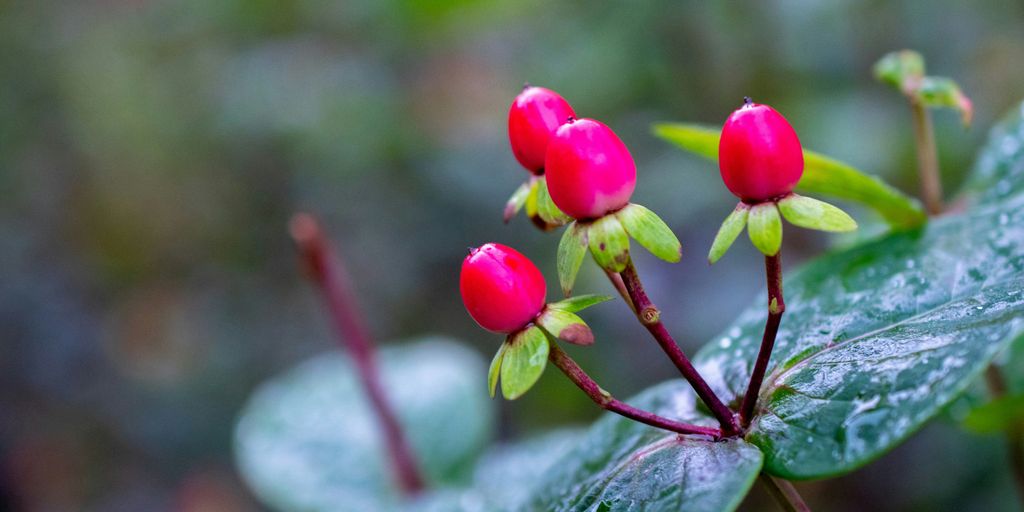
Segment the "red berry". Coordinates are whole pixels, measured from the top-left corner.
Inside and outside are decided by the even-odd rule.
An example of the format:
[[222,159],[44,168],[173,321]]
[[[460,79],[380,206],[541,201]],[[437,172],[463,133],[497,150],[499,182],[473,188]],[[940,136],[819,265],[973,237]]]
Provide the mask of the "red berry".
[[551,198],[557,207],[565,213],[577,219],[594,219],[628,205],[636,183],[636,167],[633,159],[625,145],[609,127],[600,122],[590,119],[571,120],[560,127],[549,145],[545,165],[548,186]]
[[535,174],[541,174],[544,170],[546,149],[550,140],[559,126],[576,115],[568,102],[555,92],[545,88],[528,86],[515,98],[510,108],[508,122],[509,137],[513,153],[518,161],[528,170]]
[[769,106],[752,103],[747,97],[746,103],[731,114],[724,124],[719,145],[719,163],[722,179],[729,190],[741,199],[748,202],[760,202],[790,193],[801,178],[804,167],[802,148],[796,132],[783,116]]
[[468,312],[479,325],[490,331],[505,333],[515,332],[533,320],[545,306],[546,284],[540,271],[527,257],[507,246],[494,243],[489,243],[472,250],[462,263],[460,286],[463,301]]

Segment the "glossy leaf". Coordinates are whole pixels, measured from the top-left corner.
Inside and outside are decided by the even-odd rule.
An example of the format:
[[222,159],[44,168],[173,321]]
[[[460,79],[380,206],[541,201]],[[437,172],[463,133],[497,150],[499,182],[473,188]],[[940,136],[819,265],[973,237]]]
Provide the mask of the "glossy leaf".
[[[370,409],[355,368],[344,354],[334,352],[313,358],[260,386],[242,411],[234,435],[237,466],[245,482],[265,504],[278,511],[388,510],[397,508],[401,496],[394,482],[375,413]],[[450,485],[464,480],[471,464],[486,444],[493,428],[493,411],[479,384],[486,365],[474,351],[444,338],[381,348],[378,359],[384,388],[398,415],[424,473],[431,484]]]
[[845,232],[855,230],[857,226],[856,222],[847,214],[840,209],[830,204],[808,197],[793,194],[777,202],[779,211],[786,220],[795,226],[817,230],[835,232]]
[[[903,229],[920,226],[927,221],[926,214],[918,201],[887,184],[877,177],[860,171],[849,165],[814,152],[804,150],[805,169],[796,191],[811,195],[825,195],[860,203],[878,212],[891,227]],[[718,157],[719,128],[692,124],[674,123],[664,123],[654,125],[654,133],[661,138],[697,155],[716,161]]]
[[719,260],[728,250],[746,226],[750,207],[744,203],[740,202],[733,211],[727,217],[720,227],[712,244],[708,257],[709,263],[713,264]]
[[[1024,215],[1019,202],[936,219],[923,232],[892,234],[880,240],[821,258],[785,279],[786,308],[749,440],[765,449],[767,470],[785,478],[816,478],[847,472],[869,462],[904,439],[956,397],[1024,325]],[[741,395],[758,349],[766,314],[763,297],[720,339],[698,354],[697,363],[728,400]]]
[[624,270],[629,260],[629,238],[616,216],[612,215],[607,215],[589,224],[588,235],[590,251],[599,266],[611,272],[620,272]]
[[546,366],[549,349],[547,336],[536,326],[532,326],[511,336],[506,342],[507,346],[502,360],[500,375],[502,394],[507,400],[513,400],[521,396],[533,386],[540,377]]
[[747,224],[750,240],[757,249],[767,256],[774,256],[779,252],[782,240],[782,222],[777,208],[774,203],[768,202],[752,206],[748,215]]
[[610,296],[591,294],[586,294],[568,298],[554,303],[548,304],[548,308],[558,309],[574,313],[581,311],[594,305],[602,303],[614,299]]
[[[690,512],[734,510],[743,499],[760,470],[762,457],[757,449],[741,440],[715,442],[697,437],[683,436],[650,427],[607,412],[582,435],[571,450],[538,478],[541,483],[534,491],[534,498],[516,510],[572,511],[639,510],[653,512],[686,510]],[[632,405],[672,418],[707,424],[715,423],[695,410],[695,396],[684,382],[673,381],[655,387],[628,401]]]
[[560,285],[563,293],[566,297],[571,294],[579,269],[586,254],[588,244],[587,225],[574,222],[564,230],[558,246],[556,264]]
[[1024,102],[1016,105],[992,131],[984,148],[976,162],[965,189],[965,200],[981,205],[1012,198],[1024,193]]
[[638,204],[630,204],[618,211],[616,214],[622,226],[631,237],[653,254],[662,260],[672,263],[680,262],[681,256],[681,244],[676,236],[663,220],[650,210]]
[[592,331],[580,317],[573,313],[561,309],[548,307],[537,319],[537,324],[556,338],[572,344],[586,346],[594,343],[594,336]]

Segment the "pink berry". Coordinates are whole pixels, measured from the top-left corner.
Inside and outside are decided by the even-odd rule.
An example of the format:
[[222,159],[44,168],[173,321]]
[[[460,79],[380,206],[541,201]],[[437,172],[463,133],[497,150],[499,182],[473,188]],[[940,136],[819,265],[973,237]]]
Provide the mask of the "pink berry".
[[547,182],[551,198],[557,207],[565,213],[577,219],[594,219],[621,208],[628,204],[636,185],[636,167],[633,159],[625,145],[609,127],[600,122],[590,119],[571,120],[560,127],[549,145],[545,163]]
[[545,306],[546,284],[540,271],[527,257],[510,247],[493,242],[472,250],[462,263],[460,282],[461,293],[466,310],[480,326],[494,332],[511,333],[520,329],[532,321]]
[[719,163],[721,175],[726,187],[735,195],[746,202],[759,202],[785,195],[791,192],[802,177],[804,162],[801,144],[795,131],[783,116],[769,106],[756,104],[745,98],[745,104],[731,114],[724,124],[719,145]]
[[575,114],[568,102],[555,92],[542,87],[526,86],[513,102],[510,108],[508,122],[508,131],[513,154],[523,167],[535,174],[544,173],[545,157],[548,144],[558,127]]

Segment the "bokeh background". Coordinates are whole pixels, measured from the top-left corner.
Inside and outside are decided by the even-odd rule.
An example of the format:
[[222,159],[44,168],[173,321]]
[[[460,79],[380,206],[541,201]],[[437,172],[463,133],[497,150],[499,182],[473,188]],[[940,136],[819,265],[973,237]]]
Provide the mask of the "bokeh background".
[[[505,115],[524,80],[560,91],[582,116],[601,118],[627,142],[640,167],[636,200],[662,214],[684,242],[684,262],[672,266],[639,254],[638,265],[671,330],[691,352],[721,331],[763,286],[760,259],[742,242],[714,268],[702,258],[720,221],[734,206],[713,165],[684,154],[651,136],[650,123],[675,119],[720,124],[745,94],[773,105],[791,120],[807,147],[838,157],[914,193],[916,179],[909,112],[899,95],[873,82],[869,66],[885,52],[910,46],[925,54],[931,73],[956,78],[977,105],[976,126],[965,132],[952,111],[935,115],[946,190],[955,190],[992,121],[1024,95],[1024,5],[1018,0],[643,2],[412,0],[0,0],[0,511],[260,510],[233,470],[230,436],[236,414],[255,385],[299,361],[336,347],[317,297],[305,283],[286,233],[287,218],[298,209],[320,215],[353,272],[373,330],[380,340],[400,340],[431,332],[458,336],[489,358],[499,339],[478,329],[466,315],[457,294],[457,272],[467,246],[495,240],[514,246],[536,260],[553,284],[556,236],[537,233],[521,216],[505,227],[500,220],[504,200],[526,176],[508,150]],[[850,477],[799,486],[813,507],[823,510],[1013,510],[1015,504],[999,438],[969,435],[952,422],[939,420],[901,448]],[[620,303],[587,314],[600,339],[595,349],[572,352],[606,387],[622,397],[674,375],[671,367]],[[515,439],[554,425],[590,422],[599,412],[583,395],[552,373],[521,401],[501,404],[500,438]],[[826,249],[829,240],[796,229],[787,232],[786,266]],[[578,289],[608,293],[603,277],[588,264]],[[764,493],[756,488],[743,508],[773,510]],[[869,226],[871,213],[855,210]]]

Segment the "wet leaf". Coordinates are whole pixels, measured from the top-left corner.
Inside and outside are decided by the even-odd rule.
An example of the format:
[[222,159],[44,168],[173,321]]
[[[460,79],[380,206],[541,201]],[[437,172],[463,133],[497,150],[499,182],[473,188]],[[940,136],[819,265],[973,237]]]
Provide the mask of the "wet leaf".
[[[342,353],[331,352],[305,362],[260,386],[242,411],[234,434],[236,463],[244,480],[263,502],[277,511],[389,510],[396,508],[400,497],[393,478],[375,414],[371,411],[353,365]],[[493,425],[493,409],[479,385],[486,365],[474,351],[446,339],[430,339],[381,349],[378,359],[385,391],[397,413],[427,479],[434,484],[450,485],[466,480],[472,463],[489,439]]]
[[[922,225],[928,219],[918,201],[887,184],[878,177],[861,171],[849,165],[814,152],[804,150],[805,171],[795,190],[810,195],[825,195],[857,202],[875,210],[894,228],[905,229]],[[717,161],[720,128],[680,123],[663,123],[654,125],[654,133],[663,139],[700,156]]]
[[[685,510],[689,512],[734,510],[743,499],[760,470],[762,457],[756,448],[741,440],[714,442],[697,437],[683,436],[650,427],[607,412],[580,437],[573,448],[539,477],[533,498],[516,510],[570,511],[633,510],[642,503],[642,510],[653,512]],[[628,401],[632,405],[672,418],[712,425],[715,421],[696,411],[694,394],[680,381],[672,381],[655,387]]]

